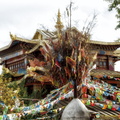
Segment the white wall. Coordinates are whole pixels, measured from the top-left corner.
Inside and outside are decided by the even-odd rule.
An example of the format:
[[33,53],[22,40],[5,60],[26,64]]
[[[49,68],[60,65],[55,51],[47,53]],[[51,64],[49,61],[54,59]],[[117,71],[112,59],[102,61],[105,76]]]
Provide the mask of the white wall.
[[2,72],[2,66],[0,64],[0,75]]
[[113,67],[115,67],[115,71],[120,71],[120,61],[116,61],[118,62],[115,62],[115,66]]

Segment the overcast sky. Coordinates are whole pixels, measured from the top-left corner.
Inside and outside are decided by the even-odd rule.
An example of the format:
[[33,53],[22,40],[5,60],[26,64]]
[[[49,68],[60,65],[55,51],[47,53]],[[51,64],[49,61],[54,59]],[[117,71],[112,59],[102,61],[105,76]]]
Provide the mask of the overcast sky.
[[[0,48],[9,44],[11,40],[9,34],[10,32],[17,35],[30,39],[32,38],[36,30],[36,29],[40,29],[42,25],[51,30],[54,30],[54,27],[58,10],[59,9],[60,9],[62,17],[63,22],[65,22],[64,11],[65,13],[66,8],[69,4],[71,0],[0,0]],[[120,38],[120,30],[115,31],[115,27],[117,23],[117,19],[115,17],[116,12],[114,11],[110,12],[108,11],[108,7],[109,3],[108,3],[103,0],[72,0],[73,4],[73,8],[78,8],[72,11],[72,26],[76,25],[80,31],[83,26],[87,18],[90,18],[87,20],[91,20],[91,15],[92,17],[95,12],[97,15],[97,20],[96,25],[93,30],[91,34],[92,34],[92,39],[95,40],[99,41],[112,42],[117,39]]]
[[[60,9],[62,16],[63,21],[65,21],[64,16],[64,12],[69,4],[70,0],[0,0],[0,47],[2,47],[8,44],[9,44],[10,40],[9,33],[10,32],[13,34],[19,35],[30,39],[34,34],[36,30],[36,29],[41,28],[41,24],[48,28],[49,29],[53,30],[55,24],[56,16],[58,9]],[[119,38],[120,36],[120,32],[119,30],[115,31],[115,27],[117,23],[117,19],[115,17],[116,11],[108,12],[108,6],[109,4],[103,0],[72,0],[72,2],[74,2],[73,8],[76,7],[77,9],[72,12],[72,20],[72,25],[76,25],[79,30],[84,26],[84,23],[86,19],[91,17],[94,13],[94,11],[97,15],[97,23],[92,32],[92,38],[93,40],[110,42],[115,40]],[[77,26],[76,23],[77,22],[78,22]],[[75,22],[73,22],[73,21],[77,21]]]

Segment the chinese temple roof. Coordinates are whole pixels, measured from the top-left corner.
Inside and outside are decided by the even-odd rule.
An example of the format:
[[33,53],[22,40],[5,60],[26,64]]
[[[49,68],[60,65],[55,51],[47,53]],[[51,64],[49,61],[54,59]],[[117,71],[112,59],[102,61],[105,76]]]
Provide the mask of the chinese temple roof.
[[32,39],[34,40],[34,39],[38,38],[38,34],[42,35],[43,37],[43,39],[52,38],[56,37],[54,33],[47,30],[43,30],[37,29]]
[[120,72],[116,71],[107,70],[99,69],[93,69],[90,73],[90,75],[96,77],[100,78],[104,76],[116,77],[120,77]]
[[114,56],[118,56],[119,58],[120,54],[120,50],[118,49],[114,51],[113,54]]
[[[20,43],[18,42],[23,42],[32,44],[36,44],[39,45],[37,44],[41,41],[39,40],[44,40],[55,39],[56,37],[55,33],[53,32],[51,32],[47,30],[40,30],[38,28],[33,36],[33,38],[31,40],[24,38],[19,37],[15,35],[10,34],[11,40],[12,40],[7,46],[0,48],[0,52],[9,48],[16,44]],[[106,42],[98,41],[88,40],[88,43],[95,45],[106,46],[114,46],[115,48],[116,49],[120,47],[120,42]],[[75,28],[72,28],[73,32],[75,30],[79,32],[80,31]]]
[[[30,40],[28,39],[19,37],[15,35],[10,34],[11,40],[12,40],[8,45],[1,48],[0,47],[0,52],[1,52],[9,48],[14,46],[15,44],[19,44],[21,42],[32,44],[34,44],[35,45],[32,50],[28,51],[31,52],[37,49],[42,43],[42,41],[44,41],[49,42],[45,40],[52,38],[55,38],[55,34],[52,32],[41,30],[37,30],[33,37],[34,38]],[[42,35],[42,38],[39,38],[38,34]]]
[[113,45],[120,46],[120,42],[108,42],[96,41],[91,40],[87,42],[90,42],[88,43],[99,45]]
[[7,46],[0,48],[0,52],[5,50],[15,45],[15,44],[19,44],[21,42],[29,43],[33,44],[37,44],[38,42],[38,40],[30,40],[19,37],[18,37],[15,35],[10,34],[10,36],[12,40]]

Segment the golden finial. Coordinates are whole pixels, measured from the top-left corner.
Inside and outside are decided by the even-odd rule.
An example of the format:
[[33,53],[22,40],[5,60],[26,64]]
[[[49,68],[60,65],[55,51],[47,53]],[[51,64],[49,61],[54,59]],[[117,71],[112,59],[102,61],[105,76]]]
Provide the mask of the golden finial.
[[16,40],[16,35],[11,34],[11,33],[10,31],[10,36],[12,40]]
[[59,33],[63,27],[64,27],[61,21],[61,17],[60,10],[58,10],[57,21],[55,26],[58,31]]

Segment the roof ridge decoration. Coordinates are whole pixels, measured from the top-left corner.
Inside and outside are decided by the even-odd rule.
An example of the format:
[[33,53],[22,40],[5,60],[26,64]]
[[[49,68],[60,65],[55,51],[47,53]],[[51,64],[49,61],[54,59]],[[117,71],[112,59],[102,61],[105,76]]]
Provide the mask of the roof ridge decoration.
[[37,39],[32,40],[21,38],[22,37],[17,37],[17,36],[10,33],[10,38],[11,36],[12,41],[17,40],[28,43],[30,43],[36,44],[40,41]]
[[11,40],[16,40],[16,35],[11,34],[11,33],[10,31],[10,36]]
[[38,45],[34,45],[36,46],[34,47],[28,51],[25,52],[25,54],[29,54],[33,52],[37,49],[39,49],[37,48],[41,45],[40,44],[36,44]]
[[41,40],[37,42],[39,43],[37,44],[31,49],[25,52],[25,54],[29,54],[33,52],[41,46],[42,47],[46,46],[44,45],[47,44],[47,47],[49,43],[50,45],[50,41],[46,40]]
[[39,44],[39,39],[35,39],[31,40],[22,38],[21,37],[17,37],[17,36],[10,33],[10,36],[11,40],[9,44],[1,48],[0,47],[0,51],[6,50],[7,49],[11,46],[14,41],[19,41],[33,44]]

